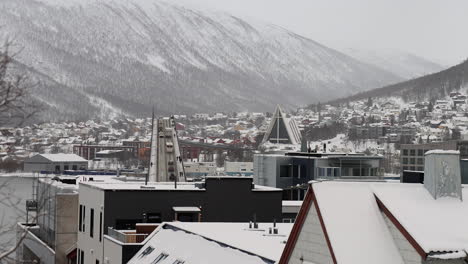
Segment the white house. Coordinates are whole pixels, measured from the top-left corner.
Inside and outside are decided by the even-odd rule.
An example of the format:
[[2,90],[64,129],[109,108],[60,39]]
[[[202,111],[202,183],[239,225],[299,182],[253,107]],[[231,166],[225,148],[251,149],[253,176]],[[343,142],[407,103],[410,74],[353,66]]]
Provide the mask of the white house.
[[65,170],[79,170],[88,168],[88,161],[85,159],[75,154],[68,154],[60,153],[58,154],[39,154],[35,155],[24,161],[24,171],[31,172],[39,172],[43,171],[50,172],[61,172]]
[[468,188],[462,188],[460,176],[459,155],[456,151],[433,151],[426,154],[425,184],[353,182],[312,182],[279,262],[281,264],[325,263],[396,264],[411,263],[464,264],[468,259],[468,202],[461,197],[468,195]]

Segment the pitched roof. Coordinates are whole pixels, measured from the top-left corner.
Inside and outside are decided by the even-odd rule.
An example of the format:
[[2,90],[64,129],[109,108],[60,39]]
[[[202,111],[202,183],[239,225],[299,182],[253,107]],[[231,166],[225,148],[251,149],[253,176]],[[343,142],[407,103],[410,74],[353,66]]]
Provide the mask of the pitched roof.
[[[284,251],[280,263],[288,263],[299,237],[299,233],[305,230],[316,230],[318,223],[305,221],[313,206],[317,206],[319,216],[323,224],[320,228],[324,231],[328,244],[328,249],[336,259],[335,263],[389,263],[403,263],[403,255],[396,246],[396,242],[384,218],[389,219],[420,255],[423,259],[427,257],[435,258],[454,259],[465,257],[468,249],[468,201],[461,201],[455,198],[444,198],[434,199],[426,189],[420,184],[361,182],[335,182],[319,182],[311,184]],[[464,188],[463,194],[468,196],[468,189]]]
[[338,263],[359,263],[363,264],[370,263],[391,264],[404,263],[393,240],[389,230],[388,230],[382,217],[370,187],[371,183],[329,182],[324,182],[313,185],[313,190],[317,198],[317,202],[336,258]]
[[[148,238],[146,244],[141,249],[128,263],[152,263],[156,258],[162,254],[168,255],[165,259],[157,264],[171,264],[178,260],[186,261],[188,263],[199,264],[221,263],[232,264],[236,263],[255,264],[260,264],[273,263],[277,261],[284,247],[283,241],[286,240],[292,226],[292,224],[278,224],[280,233],[286,235],[265,235],[265,231],[253,231],[248,229],[248,223],[194,223],[175,222],[171,223],[164,223]],[[259,224],[261,228],[266,229],[273,224]],[[142,252],[151,252],[146,255]]]
[[[447,197],[434,199],[422,184],[381,184],[373,186],[373,191],[376,196],[397,219],[399,222],[417,242],[426,253],[448,251],[468,251],[468,200],[461,201],[456,198]],[[468,197],[468,189],[463,187],[462,192],[464,197]]]
[[271,143],[294,144],[301,144],[301,134],[297,125],[294,119],[287,118],[287,117],[284,113],[279,105],[278,105],[272,118],[268,128],[263,139],[262,143],[271,142]]
[[54,162],[87,162],[87,160],[75,154],[69,154],[60,153],[56,154],[40,154],[38,155],[42,156],[47,159]]

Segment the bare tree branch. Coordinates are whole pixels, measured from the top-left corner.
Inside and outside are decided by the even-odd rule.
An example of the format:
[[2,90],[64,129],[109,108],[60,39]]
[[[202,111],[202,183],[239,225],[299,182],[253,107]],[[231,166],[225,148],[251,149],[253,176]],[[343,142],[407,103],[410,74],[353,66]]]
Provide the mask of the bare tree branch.
[[14,68],[15,62],[14,58],[19,52],[12,52],[11,48],[13,44],[10,40],[6,40],[0,50],[0,126],[9,125],[22,125],[27,120],[31,118],[40,111],[40,105],[31,98],[31,91],[38,86],[30,80],[26,75],[19,70]]

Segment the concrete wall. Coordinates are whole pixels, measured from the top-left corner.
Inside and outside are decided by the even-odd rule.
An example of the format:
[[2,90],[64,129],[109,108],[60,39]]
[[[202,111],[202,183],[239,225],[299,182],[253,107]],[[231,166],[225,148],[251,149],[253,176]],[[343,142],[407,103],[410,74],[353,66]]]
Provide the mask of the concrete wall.
[[56,227],[55,240],[56,264],[67,264],[67,260],[66,256],[71,248],[74,247],[77,241],[78,223],[78,194],[59,194],[56,198]]
[[108,263],[113,264],[121,264],[126,263],[142,248],[144,244],[140,243],[124,244],[108,236],[104,236],[104,263]]
[[107,236],[105,236],[103,240],[104,242],[104,262],[102,263],[106,263],[108,260],[109,262],[108,263],[117,264],[121,264],[122,262],[122,248],[123,244]]
[[458,152],[436,152],[436,153],[425,154],[424,186],[436,200],[441,197],[452,197],[462,199],[460,168],[460,161]]
[[225,171],[226,175],[241,175],[248,176],[253,175],[253,162],[227,162],[229,161],[225,162]]
[[313,263],[318,264],[333,264],[333,260],[327,244],[324,232],[323,232],[315,205],[312,203],[302,228],[299,234],[298,239],[292,253],[288,263],[291,264]]
[[254,170],[254,183],[265,186],[276,187],[277,183],[276,178],[277,173],[276,168],[276,158],[270,156],[264,155],[254,155],[254,162],[253,166]]

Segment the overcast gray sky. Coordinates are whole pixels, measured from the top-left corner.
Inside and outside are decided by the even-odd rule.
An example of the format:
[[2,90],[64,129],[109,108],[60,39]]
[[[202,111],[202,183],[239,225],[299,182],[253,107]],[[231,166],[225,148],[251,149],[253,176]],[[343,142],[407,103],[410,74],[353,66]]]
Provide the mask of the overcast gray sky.
[[175,0],[187,7],[226,11],[234,15],[254,18],[273,23],[291,30],[333,48],[342,50],[348,48],[380,50],[395,50],[406,51],[426,58],[444,65],[450,65],[458,63],[468,58],[468,0]]

